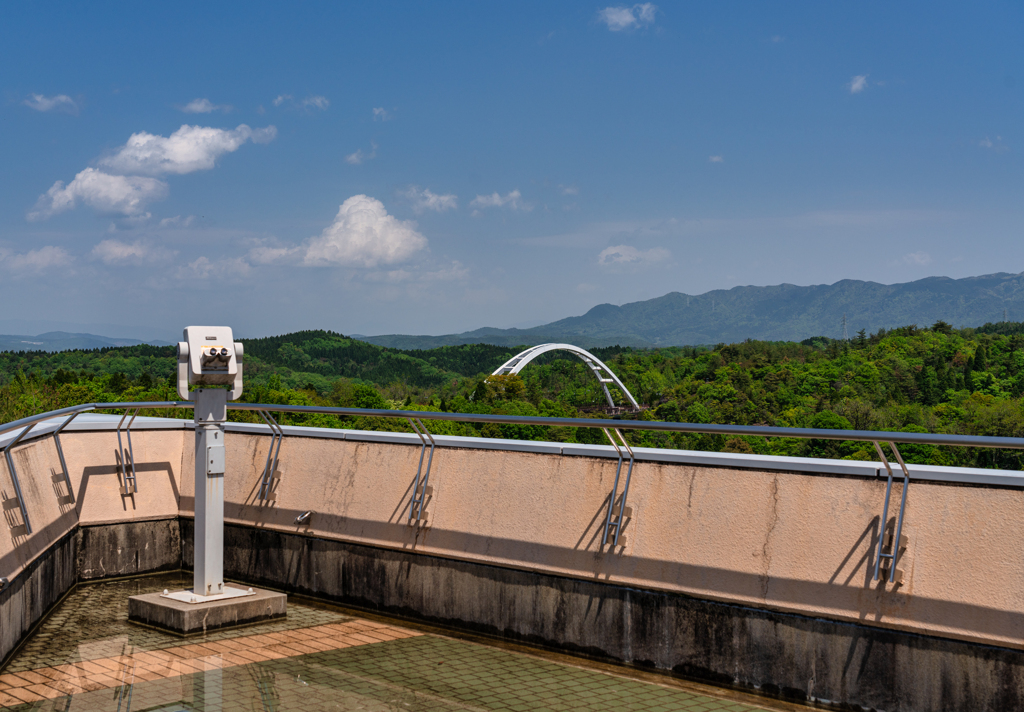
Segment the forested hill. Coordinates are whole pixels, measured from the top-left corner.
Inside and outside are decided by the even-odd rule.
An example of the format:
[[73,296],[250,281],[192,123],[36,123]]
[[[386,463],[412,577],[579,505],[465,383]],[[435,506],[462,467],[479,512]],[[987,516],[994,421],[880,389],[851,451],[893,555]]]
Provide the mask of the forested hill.
[[1004,310],[1017,319],[1024,315],[1024,274],[1000,273],[960,279],[932,277],[912,282],[891,285],[846,279],[831,285],[798,286],[789,284],[763,287],[746,286],[694,295],[675,292],[650,300],[621,305],[601,304],[584,314],[529,329],[505,329],[487,328],[445,336],[415,336],[393,335],[359,337],[371,343],[403,349],[426,349],[453,344],[486,343],[508,346],[552,342],[570,342],[586,348],[616,344],[638,347],[731,343],[747,340],[798,341],[818,335],[842,338],[842,319],[846,315],[848,331],[889,329],[911,324],[928,325],[941,319],[957,327],[969,327],[1004,319]]
[[[332,381],[342,378],[383,385],[401,383],[416,387],[436,387],[453,379],[491,371],[516,353],[515,349],[481,344],[462,347],[406,352],[374,345],[333,332],[317,330],[256,339],[240,339],[245,348],[245,370],[247,382],[258,382],[277,375],[284,386],[328,389]],[[83,371],[98,375],[119,373],[130,379],[139,379],[145,374],[157,381],[171,378],[175,367],[175,346],[134,345],[119,348],[79,349],[53,353],[38,351],[0,352],[0,385],[8,381],[19,371],[48,377],[60,371],[70,373]]]
[[[856,333],[849,342],[817,337],[801,343],[748,340],[712,348],[602,349],[598,353],[646,408],[639,417],[652,420],[880,430],[902,430],[1024,437],[1024,323],[997,323],[960,331],[940,321],[925,329],[915,326]],[[474,345],[411,353],[378,348],[331,332],[313,331],[247,342],[245,402],[575,417],[591,416],[605,402],[599,381],[579,359],[546,354],[518,375],[490,378],[486,375],[513,353],[498,347]],[[0,422],[70,405],[91,402],[174,400],[174,354],[172,348],[135,346],[92,351],[0,353]],[[857,459],[875,458],[870,444],[656,433],[626,432],[629,443],[640,446]],[[571,442],[601,442],[602,432],[558,426],[483,425],[431,421],[432,433]],[[907,446],[901,450],[910,462],[1021,469],[1022,452]],[[345,419],[323,415],[279,414],[284,424],[371,429],[406,429],[403,421],[364,417]],[[233,410],[232,419],[256,419],[256,414]],[[182,410],[169,417],[190,417]]]

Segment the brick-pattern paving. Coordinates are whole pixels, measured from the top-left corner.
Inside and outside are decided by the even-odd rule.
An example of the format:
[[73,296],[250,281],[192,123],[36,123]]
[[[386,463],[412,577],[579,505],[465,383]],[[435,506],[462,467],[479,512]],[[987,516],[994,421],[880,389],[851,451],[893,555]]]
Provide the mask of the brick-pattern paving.
[[288,619],[186,639],[128,624],[126,596],[184,583],[171,577],[84,586],[67,599],[0,674],[0,707],[48,712],[112,712],[129,709],[174,712],[187,710],[227,712],[282,711],[442,712],[499,710],[564,712],[579,710],[630,712],[745,712],[763,708],[757,705],[702,695],[677,685],[653,683],[619,675],[351,617],[333,611],[288,603]]
[[160,650],[135,650],[115,657],[99,658],[32,670],[0,674],[0,706],[10,706],[102,689],[118,688],[130,683],[188,675],[199,672],[382,642],[422,635],[416,632],[370,621],[352,620],[347,622],[255,635],[244,635],[229,639],[182,645]]
[[[132,649],[155,650],[187,645],[192,641],[157,630],[128,623],[128,596],[165,590],[178,590],[190,587],[193,582],[176,574],[163,576],[99,583],[79,587],[46,620],[3,672],[16,672],[54,666],[88,659],[117,657]],[[348,616],[333,611],[288,603],[287,618],[245,628],[241,635],[276,632],[351,620]],[[235,630],[207,632],[203,640],[210,642],[229,639],[241,634]]]

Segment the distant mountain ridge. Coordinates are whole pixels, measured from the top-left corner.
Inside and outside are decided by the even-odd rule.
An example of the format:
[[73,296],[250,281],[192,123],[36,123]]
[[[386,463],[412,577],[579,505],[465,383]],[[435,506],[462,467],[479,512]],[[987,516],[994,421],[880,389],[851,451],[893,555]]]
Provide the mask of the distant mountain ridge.
[[500,329],[487,327],[463,333],[440,336],[389,335],[357,337],[374,344],[401,349],[427,349],[441,346],[477,343],[510,346],[564,341],[587,347],[618,345],[640,347],[673,346],[740,342],[746,339],[799,341],[814,336],[841,337],[844,314],[850,337],[860,328],[871,332],[915,323],[923,327],[941,319],[957,327],[1002,321],[1005,309],[1016,320],[1024,316],[1024,272],[1018,274],[1000,273],[958,279],[935,277],[891,285],[847,279],[828,285],[799,286],[790,284],[760,287],[745,286],[693,295],[675,292],[657,298],[623,305],[600,304],[581,316],[571,317],[528,329]]
[[55,352],[79,349],[84,350],[145,344],[160,346],[170,345],[170,342],[155,340],[144,341],[136,339],[109,337],[83,333],[74,333],[59,331],[53,331],[34,336],[18,335],[0,335],[0,351],[38,351]]

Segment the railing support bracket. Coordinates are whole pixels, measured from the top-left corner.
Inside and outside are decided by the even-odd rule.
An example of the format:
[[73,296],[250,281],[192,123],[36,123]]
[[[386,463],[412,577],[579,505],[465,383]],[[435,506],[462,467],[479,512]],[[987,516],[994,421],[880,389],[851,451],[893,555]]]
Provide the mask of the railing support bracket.
[[[625,537],[621,533],[623,528],[632,516],[632,509],[626,505],[631,476],[634,466],[635,460],[633,452],[618,427],[613,429],[621,442],[621,448],[607,428],[601,428],[611,442],[617,453],[618,457],[616,473],[612,491],[609,497],[608,511],[601,545],[609,545],[613,547],[626,545]],[[624,457],[623,450],[628,455],[629,461],[626,477],[621,499],[617,501],[618,486]]]

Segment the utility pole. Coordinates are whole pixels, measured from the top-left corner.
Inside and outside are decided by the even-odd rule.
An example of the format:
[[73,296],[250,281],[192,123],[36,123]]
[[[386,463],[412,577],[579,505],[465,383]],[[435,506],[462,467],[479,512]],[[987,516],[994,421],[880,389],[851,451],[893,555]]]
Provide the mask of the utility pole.
[[844,341],[849,341],[849,338],[847,326],[847,320],[845,312],[842,317],[843,337],[842,337]]

